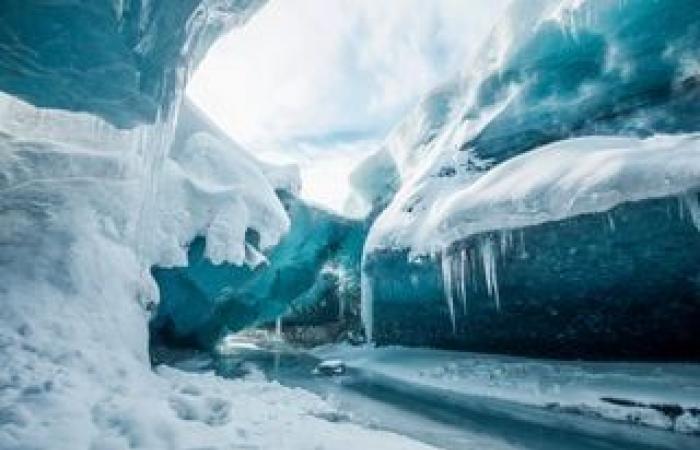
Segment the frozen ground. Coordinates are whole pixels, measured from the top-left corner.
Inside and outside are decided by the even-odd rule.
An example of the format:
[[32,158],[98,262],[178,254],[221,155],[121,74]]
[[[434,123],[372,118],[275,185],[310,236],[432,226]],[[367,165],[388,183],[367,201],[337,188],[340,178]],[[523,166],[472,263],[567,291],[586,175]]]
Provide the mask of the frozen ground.
[[[575,414],[561,408],[545,407],[532,402],[514,401],[506,396],[492,396],[445,388],[410,378],[392,375],[386,368],[386,349],[360,349],[348,351],[346,347],[329,347],[309,352],[289,346],[278,340],[270,341],[263,336],[239,336],[222,346],[217,356],[192,357],[186,353],[166,359],[187,371],[201,371],[202,364],[228,379],[273,380],[287,387],[300,388],[323,397],[336,408],[327,419],[395,433],[444,449],[533,449],[540,450],[681,449],[696,448],[700,438],[696,435],[670,431],[648,426],[640,426],[623,421],[607,420],[593,414]],[[409,371],[419,367],[434,367],[445,362],[438,351],[422,350],[422,359],[411,351],[399,352]],[[343,373],[332,376],[319,375],[315,369],[325,360],[318,358],[330,353],[346,357],[350,364]],[[398,367],[403,363],[393,360]]]
[[700,435],[700,364],[672,364],[605,362],[565,362],[436,350],[393,347],[383,348],[353,347],[341,345],[318,348],[313,353],[320,358],[335,358],[343,360],[348,367],[390,378],[397,382],[438,389],[457,395],[483,397],[539,407],[560,412],[621,421],[693,435]]

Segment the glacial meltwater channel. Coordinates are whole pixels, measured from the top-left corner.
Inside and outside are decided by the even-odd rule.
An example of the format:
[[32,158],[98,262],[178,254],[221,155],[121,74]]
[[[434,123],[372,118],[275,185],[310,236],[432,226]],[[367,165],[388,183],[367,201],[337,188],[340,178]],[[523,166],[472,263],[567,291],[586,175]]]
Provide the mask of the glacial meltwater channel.
[[558,412],[492,398],[463,395],[408,383],[362,370],[349,368],[340,376],[326,376],[313,373],[320,360],[307,352],[284,344],[240,340],[227,347],[224,353],[213,358],[178,358],[177,366],[187,370],[213,370],[221,376],[234,379],[249,376],[262,376],[286,386],[310,391],[328,400],[338,411],[322,418],[335,422],[352,422],[367,427],[389,431],[441,448],[450,449],[535,449],[539,450],[586,449],[683,449],[698,448],[700,438],[639,426],[613,422],[583,415]]

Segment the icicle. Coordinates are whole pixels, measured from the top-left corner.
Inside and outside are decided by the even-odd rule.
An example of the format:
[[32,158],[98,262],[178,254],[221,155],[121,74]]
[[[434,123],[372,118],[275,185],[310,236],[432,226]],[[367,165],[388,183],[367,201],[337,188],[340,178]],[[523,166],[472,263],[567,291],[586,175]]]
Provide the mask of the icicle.
[[[682,197],[682,201],[689,213],[690,218],[692,222],[698,231],[700,231],[700,200],[698,196],[698,192],[688,192]],[[680,209],[683,209],[682,205]]]
[[467,250],[462,248],[460,255],[460,283],[459,287],[460,297],[462,303],[464,315],[468,314],[467,313],[467,297],[466,290],[467,276],[466,272],[467,270],[466,265],[467,261]]
[[366,275],[364,267],[361,270],[361,318],[364,329],[367,342],[370,343],[373,341],[373,289],[370,277]]
[[344,292],[340,292],[339,297],[338,317],[338,321],[341,322],[344,320],[346,306],[345,305],[345,297]]
[[368,343],[372,342],[374,338],[374,287],[372,284],[372,278],[365,272],[364,261],[360,273],[360,316],[365,332],[365,337]]
[[497,277],[496,256],[493,246],[492,238],[489,236],[482,238],[480,245],[480,252],[481,252],[483,268],[486,284],[488,294],[494,299],[497,309],[500,310],[500,297]]
[[524,231],[520,229],[519,234],[519,255],[521,259],[524,259],[528,257],[527,251],[526,251],[524,243]]
[[277,339],[278,340],[282,340],[282,318],[280,317],[279,316],[276,320],[276,326],[275,335]]
[[452,274],[451,259],[445,250],[442,255],[441,264],[443,283],[443,288],[450,316],[453,332],[456,332],[456,322],[454,306],[454,302],[452,284]]
[[610,231],[614,233],[616,230],[616,225],[613,217],[611,213],[606,213],[608,224]]
[[476,249],[472,250],[470,249],[469,257],[470,269],[470,283],[475,293],[477,292],[478,285],[476,276],[477,270],[477,258]]
[[499,232],[500,242],[500,252],[501,256],[504,256],[513,249],[515,248],[514,242],[513,231],[506,229]]

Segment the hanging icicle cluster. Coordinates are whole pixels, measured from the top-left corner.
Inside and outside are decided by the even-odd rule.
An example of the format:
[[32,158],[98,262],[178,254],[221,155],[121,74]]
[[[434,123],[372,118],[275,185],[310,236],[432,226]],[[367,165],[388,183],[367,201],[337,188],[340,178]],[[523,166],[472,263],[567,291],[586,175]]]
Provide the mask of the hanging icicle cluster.
[[[468,314],[469,297],[469,291],[476,293],[483,288],[489,297],[493,299],[496,310],[501,311],[501,302],[498,278],[498,265],[508,253],[515,249],[515,242],[512,230],[504,230],[499,232],[486,234],[459,246],[443,250],[439,256],[441,267],[442,282],[453,331],[456,331],[456,310],[457,301],[461,305],[464,316]],[[521,234],[519,246],[523,247],[523,239]]]

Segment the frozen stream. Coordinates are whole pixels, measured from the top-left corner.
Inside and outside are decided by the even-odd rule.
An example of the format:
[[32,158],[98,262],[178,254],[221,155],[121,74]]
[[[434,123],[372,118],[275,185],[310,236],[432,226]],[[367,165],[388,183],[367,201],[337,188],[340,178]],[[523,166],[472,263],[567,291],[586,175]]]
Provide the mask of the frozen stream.
[[[225,377],[264,376],[285,386],[309,390],[329,400],[337,409],[337,413],[324,418],[330,421],[351,421],[365,426],[394,432],[440,448],[453,449],[503,449],[508,448],[531,449],[677,449],[698,448],[700,441],[698,437],[548,410],[492,398],[457,394],[439,389],[406,383],[361,369],[349,368],[344,375],[332,377],[312,375],[320,359],[306,353],[284,346],[260,346],[251,342],[239,342],[227,349],[226,354],[205,365]],[[181,365],[193,364],[192,368],[198,367],[195,360]]]

